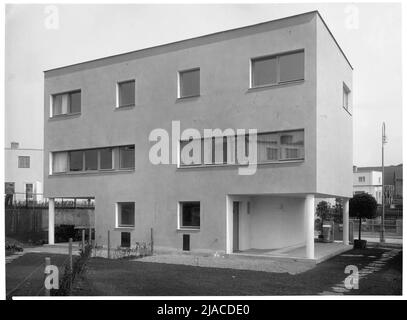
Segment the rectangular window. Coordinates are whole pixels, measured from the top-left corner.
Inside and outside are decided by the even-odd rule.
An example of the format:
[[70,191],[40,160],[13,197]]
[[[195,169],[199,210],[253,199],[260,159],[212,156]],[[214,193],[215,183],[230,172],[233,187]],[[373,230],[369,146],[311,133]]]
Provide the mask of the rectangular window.
[[251,88],[255,87],[278,84],[292,81],[303,80],[304,78],[304,50],[294,52],[252,59],[251,62]]
[[119,157],[120,169],[124,169],[133,168],[135,167],[135,150],[134,146],[124,146],[119,148]]
[[[212,138],[183,141],[180,142],[180,167],[198,165],[213,165],[238,164],[238,154],[243,154],[248,158],[250,145],[252,139],[247,133],[244,137],[240,136],[227,136]],[[277,161],[296,160],[304,160],[304,130],[294,130],[288,131],[265,133],[258,133],[256,142],[257,144],[257,164],[265,163]],[[198,162],[186,161],[195,158],[193,155],[194,151],[201,152],[196,158]],[[243,140],[244,144],[239,141]],[[184,150],[187,146],[187,151]]]
[[180,202],[179,207],[180,212],[179,213],[179,224],[180,228],[193,229],[199,229],[200,227],[200,202]]
[[56,94],[52,96],[52,116],[55,116],[67,114],[81,113],[81,91],[79,90],[61,94]]
[[135,104],[135,80],[129,80],[131,81],[126,81],[118,83],[118,107],[134,106]]
[[5,194],[10,195],[10,194],[14,194],[15,192],[15,183],[13,182],[5,182]]
[[134,151],[134,145],[129,146],[101,148],[95,149],[88,149],[59,152],[52,152],[51,157],[52,170],[51,174],[58,173],[65,173],[71,171],[79,171],[84,172],[91,171],[121,169],[134,169],[135,160]]
[[52,156],[52,173],[63,173],[68,171],[68,152],[54,152]]
[[30,168],[30,156],[18,156],[18,168]]
[[69,154],[69,170],[72,171],[83,171],[83,151],[70,151]]
[[97,170],[98,168],[98,150],[96,149],[92,149],[94,150],[86,150],[84,151],[85,155],[85,170]]
[[179,72],[179,98],[199,96],[200,94],[200,69],[198,68],[199,69],[194,69],[190,70],[182,71]]
[[343,109],[344,107],[347,111],[351,111],[349,109],[349,102],[350,90],[344,83],[343,86]]
[[103,148],[105,149],[100,149],[100,169],[111,169],[113,168],[112,163],[112,148]]
[[358,179],[358,181],[362,183],[365,182],[365,177],[364,176],[360,176]]
[[117,203],[117,227],[134,227],[135,225],[135,203],[133,202],[119,202],[121,203]]

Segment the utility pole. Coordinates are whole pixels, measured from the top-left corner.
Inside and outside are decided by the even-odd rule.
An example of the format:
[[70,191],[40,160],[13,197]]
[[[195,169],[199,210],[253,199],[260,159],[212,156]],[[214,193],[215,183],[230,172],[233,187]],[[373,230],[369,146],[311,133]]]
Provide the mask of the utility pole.
[[380,242],[383,243],[385,242],[384,232],[385,232],[384,222],[385,216],[385,204],[384,175],[384,145],[386,142],[385,124],[383,121],[382,128],[382,206],[381,225],[380,238]]

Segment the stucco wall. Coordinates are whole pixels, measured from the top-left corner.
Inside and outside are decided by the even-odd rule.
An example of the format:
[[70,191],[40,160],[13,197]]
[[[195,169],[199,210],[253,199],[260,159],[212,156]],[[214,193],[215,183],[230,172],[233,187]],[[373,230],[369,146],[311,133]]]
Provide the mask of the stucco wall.
[[[353,143],[352,122],[353,98],[352,71],[351,67],[340,50],[319,16],[316,22],[317,41],[316,45],[317,49],[317,62],[316,66],[317,78],[317,114],[316,118],[317,126],[317,189],[319,194],[347,197],[352,197],[353,167]],[[343,87],[344,82],[351,91],[350,100],[350,113],[343,108],[342,99]]]
[[[15,192],[21,193],[25,193],[25,183],[33,183],[35,193],[42,193],[43,179],[43,150],[19,149],[5,149],[5,182],[15,182]],[[18,168],[18,156],[30,156],[30,168]],[[19,199],[25,197],[21,196]]]

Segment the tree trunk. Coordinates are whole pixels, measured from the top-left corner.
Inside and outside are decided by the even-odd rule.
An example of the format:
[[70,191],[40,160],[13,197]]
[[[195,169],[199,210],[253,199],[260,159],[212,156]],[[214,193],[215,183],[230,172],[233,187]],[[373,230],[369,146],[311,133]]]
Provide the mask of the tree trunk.
[[362,219],[360,216],[359,221],[359,242],[361,239],[361,227]]

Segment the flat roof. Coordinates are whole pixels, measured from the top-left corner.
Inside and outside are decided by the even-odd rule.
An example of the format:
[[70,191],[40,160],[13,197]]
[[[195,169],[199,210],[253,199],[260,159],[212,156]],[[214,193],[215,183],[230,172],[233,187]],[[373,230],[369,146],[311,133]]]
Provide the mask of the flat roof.
[[50,76],[51,77],[55,74],[59,74],[59,72],[72,72],[79,71],[82,66],[95,67],[107,64],[119,63],[123,61],[126,61],[158,52],[165,52],[165,50],[171,51],[187,45],[194,46],[202,44],[195,41],[201,41],[206,40],[209,42],[214,42],[221,41],[223,37],[234,34],[238,35],[239,32],[247,31],[278,22],[286,22],[293,19],[317,15],[321,20],[345,59],[353,71],[353,67],[320,14],[317,10],[312,11],[268,21],[255,24],[227,30],[178,41],[155,46],[118,54],[95,59],[50,69],[44,71],[46,77]]

